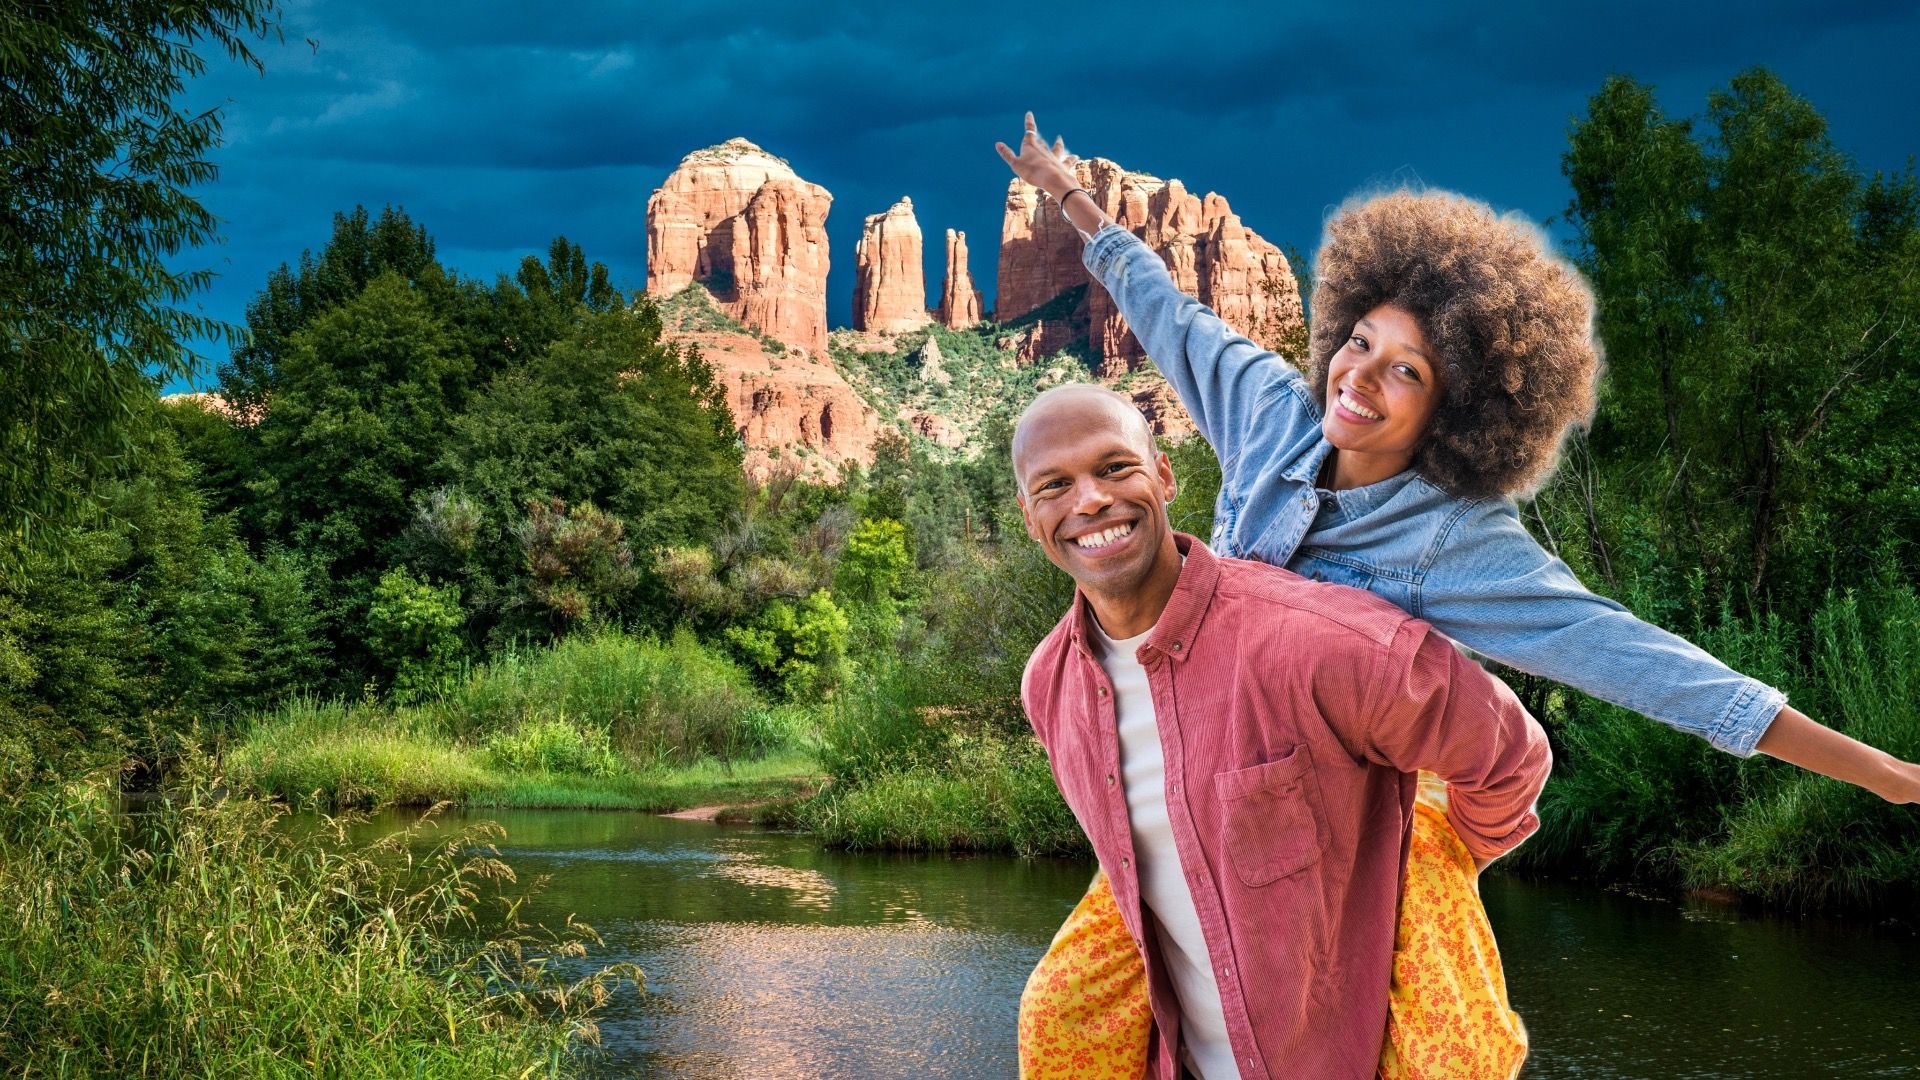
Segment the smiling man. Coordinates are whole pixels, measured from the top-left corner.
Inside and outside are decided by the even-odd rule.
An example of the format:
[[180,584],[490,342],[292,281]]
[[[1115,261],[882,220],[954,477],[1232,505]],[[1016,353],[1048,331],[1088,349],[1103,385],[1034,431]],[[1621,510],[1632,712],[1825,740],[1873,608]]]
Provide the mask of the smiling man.
[[1152,1076],[1370,1078],[1382,1049],[1400,880],[1420,769],[1449,782],[1449,821],[1482,863],[1514,847],[1538,826],[1531,808],[1551,764],[1544,733],[1508,691],[1427,626],[1373,595],[1257,563],[1216,557],[1198,540],[1172,531],[1166,510],[1177,489],[1170,464],[1128,399],[1100,387],[1067,385],[1040,395],[1022,416],[1012,444],[1018,496],[1027,532],[1078,585],[1073,606],[1031,657],[1022,686],[1024,704],[1063,794],[1091,841],[1146,970],[1154,1026],[1148,1073]]

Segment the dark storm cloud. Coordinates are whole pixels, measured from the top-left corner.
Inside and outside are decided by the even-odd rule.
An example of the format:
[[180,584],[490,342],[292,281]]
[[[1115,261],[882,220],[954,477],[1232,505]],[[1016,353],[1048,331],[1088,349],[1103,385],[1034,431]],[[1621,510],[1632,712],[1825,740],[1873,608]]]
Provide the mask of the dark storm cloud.
[[846,321],[860,221],[910,194],[927,240],[929,299],[937,299],[946,227],[968,232],[973,274],[990,298],[1006,171],[991,143],[1017,140],[1021,110],[1034,108],[1046,133],[1064,132],[1072,149],[1225,194],[1249,225],[1277,242],[1311,250],[1327,209],[1353,190],[1409,181],[1456,188],[1545,219],[1568,199],[1558,166],[1568,124],[1610,72],[1652,82],[1670,114],[1700,114],[1707,91],[1754,64],[1769,64],[1831,119],[1836,141],[1870,167],[1897,168],[1920,144],[1912,101],[1920,98],[1920,77],[1910,59],[1920,35],[1916,4],[1624,3],[1580,11],[1512,0],[1455,10],[1429,3],[1263,6],[1237,12],[1165,5],[1107,4],[1078,11],[988,0],[960,8],[868,3],[834,5],[830,19],[802,4],[462,6],[306,0],[285,9],[286,45],[265,48],[266,77],[220,67],[191,91],[196,104],[229,102],[221,178],[203,197],[225,219],[228,245],[199,259],[223,275],[205,301],[210,313],[236,320],[270,268],[324,242],[333,211],[403,204],[458,270],[488,279],[565,233],[632,287],[643,285],[645,199],[687,152],[739,135],[757,142],[833,193],[829,321]]

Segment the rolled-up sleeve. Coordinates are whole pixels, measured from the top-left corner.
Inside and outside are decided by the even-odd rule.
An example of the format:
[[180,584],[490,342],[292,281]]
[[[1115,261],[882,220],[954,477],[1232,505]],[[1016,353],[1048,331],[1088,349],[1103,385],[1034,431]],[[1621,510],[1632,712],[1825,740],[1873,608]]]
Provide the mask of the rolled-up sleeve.
[[1408,772],[1427,770],[1448,783],[1448,818],[1473,856],[1488,861],[1516,847],[1539,827],[1535,804],[1551,769],[1551,754],[1545,732],[1506,686],[1463,655],[1425,623],[1411,619],[1401,626],[1390,649],[1380,650],[1374,677],[1375,697],[1366,710],[1367,736],[1363,744],[1368,759]]

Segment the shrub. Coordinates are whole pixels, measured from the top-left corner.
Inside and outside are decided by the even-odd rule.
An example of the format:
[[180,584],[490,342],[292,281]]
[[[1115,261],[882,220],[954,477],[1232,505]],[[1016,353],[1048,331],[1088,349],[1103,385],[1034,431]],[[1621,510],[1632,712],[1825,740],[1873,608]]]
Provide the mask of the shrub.
[[824,588],[794,603],[781,598],[771,601],[753,625],[726,627],[722,636],[757,672],[765,684],[777,690],[790,701],[831,692],[844,678],[847,647],[852,628],[851,621]]
[[691,761],[707,754],[731,756],[761,747],[757,740],[771,728],[757,718],[765,706],[739,667],[683,632],[664,642],[612,629],[566,639],[549,648],[503,655],[448,692],[433,708],[443,730],[461,737],[484,738],[493,733],[514,731],[526,724],[563,717],[579,729],[606,732],[612,747],[638,764]]
[[393,694],[396,703],[411,702],[447,689],[458,669],[463,645],[459,633],[464,621],[457,587],[438,588],[414,578],[405,568],[393,568],[381,576],[368,613],[368,645],[394,675]]
[[510,770],[571,773],[601,778],[612,777],[627,770],[611,749],[607,732],[597,728],[584,729],[559,716],[528,721],[512,731],[495,732],[485,740],[484,747],[497,766]]

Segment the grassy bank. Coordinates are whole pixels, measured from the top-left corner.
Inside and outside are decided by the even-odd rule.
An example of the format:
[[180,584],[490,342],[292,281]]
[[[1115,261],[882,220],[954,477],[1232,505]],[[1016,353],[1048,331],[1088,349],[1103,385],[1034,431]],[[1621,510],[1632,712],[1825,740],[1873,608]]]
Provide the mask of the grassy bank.
[[718,803],[755,803],[793,797],[814,787],[813,727],[808,711],[765,703],[735,667],[685,636],[667,641],[609,632],[524,655],[511,655],[475,672],[437,700],[399,708],[374,700],[356,702],[296,700],[258,718],[226,753],[225,772],[239,788],[301,805],[342,806],[423,805],[445,800],[473,806],[674,810]]
[[816,833],[825,844],[856,849],[1005,852],[1024,856],[1082,854],[1088,850],[1084,836],[1058,793],[1042,748],[1023,730],[1011,730],[995,713],[951,702],[958,680],[907,662],[875,663],[868,677],[839,696],[826,711],[820,741],[820,762],[830,782],[818,795],[793,807],[778,820]]
[[1042,749],[1031,739],[955,737],[937,758],[878,775],[862,784],[836,784],[796,807],[782,820],[815,833],[823,843],[854,849],[1003,852],[1025,856],[1086,854],[1089,850],[1082,832],[1059,795]]
[[367,704],[296,702],[260,719],[244,741],[228,750],[225,770],[237,788],[302,805],[367,808],[390,805],[427,805],[444,800],[471,806],[669,811],[719,803],[752,803],[792,797],[812,789],[817,768],[811,753],[793,746],[734,761],[707,757],[678,765],[669,761],[631,764],[620,757],[581,767],[596,744],[586,732],[548,727],[540,730],[549,745],[545,765],[538,756],[515,758],[447,734],[433,717],[423,710]]
[[480,851],[491,834],[469,829],[444,838],[426,858],[402,858],[411,833],[354,846],[338,831],[277,828],[280,811],[256,800],[215,798],[203,781],[135,816],[118,813],[109,774],[11,796],[0,808],[0,1071],[19,1077],[191,1076],[518,1077],[570,1075],[576,1063],[568,1048],[597,1037],[589,1015],[607,993],[640,974],[624,964],[568,986],[542,971],[542,955],[582,955],[580,940],[535,940],[509,921],[512,871]]

